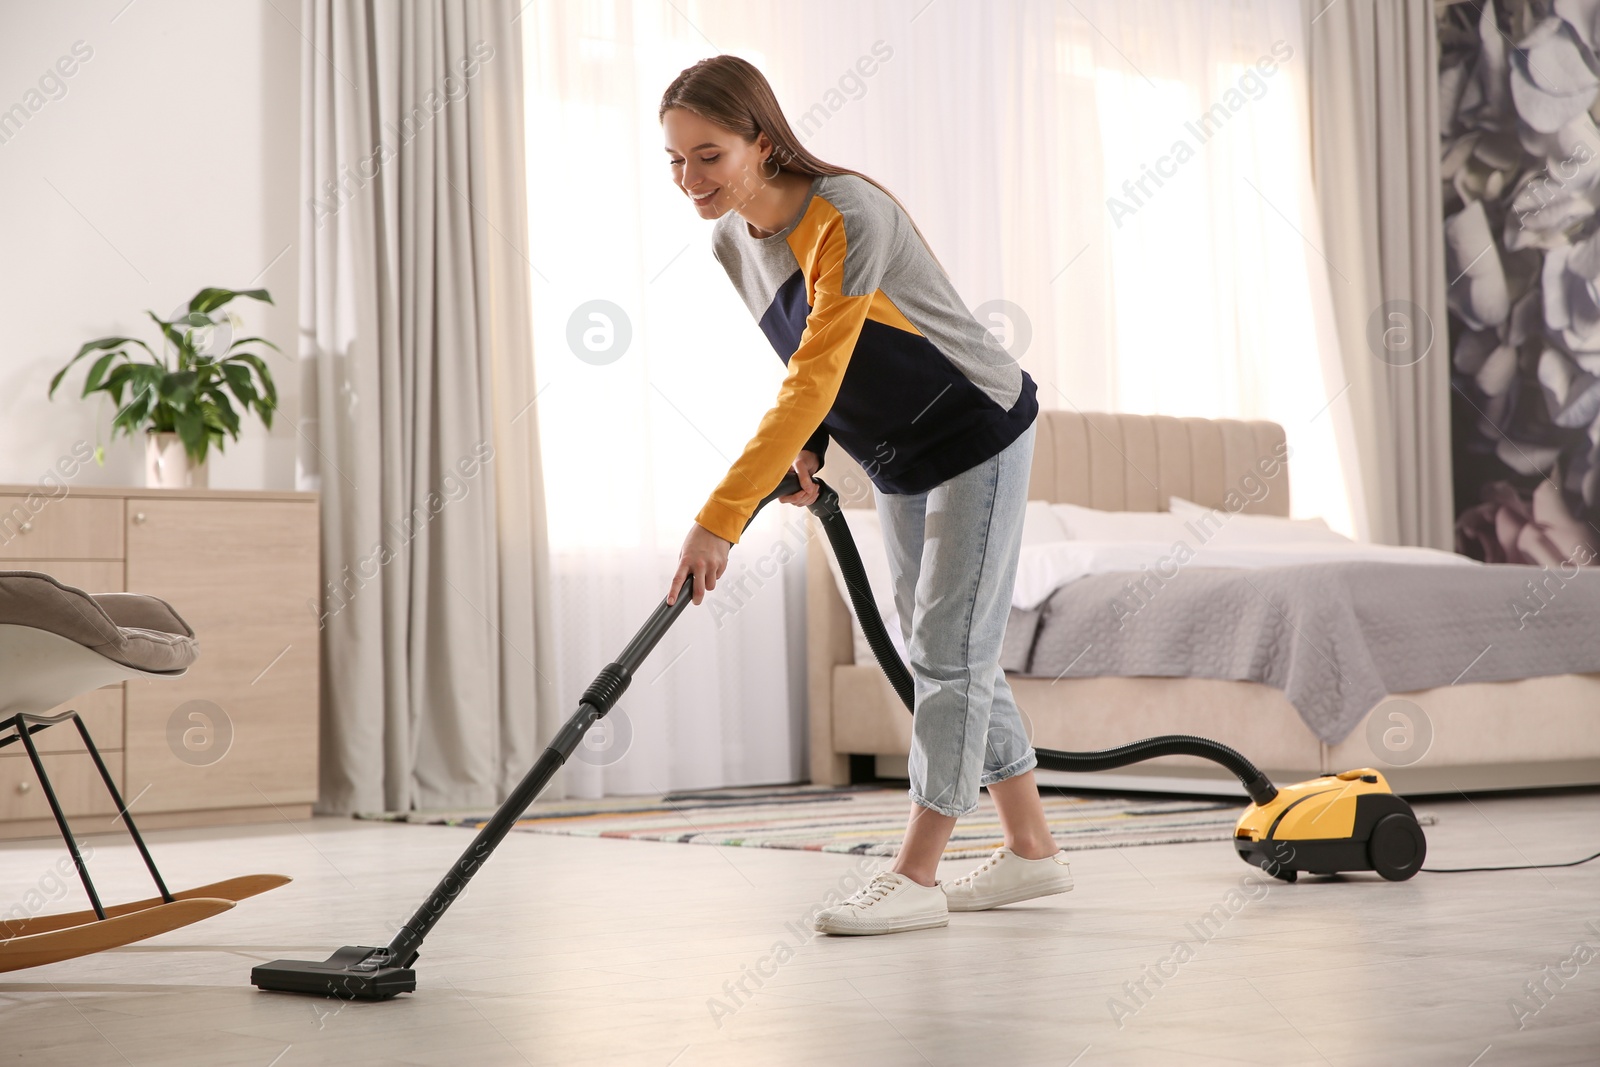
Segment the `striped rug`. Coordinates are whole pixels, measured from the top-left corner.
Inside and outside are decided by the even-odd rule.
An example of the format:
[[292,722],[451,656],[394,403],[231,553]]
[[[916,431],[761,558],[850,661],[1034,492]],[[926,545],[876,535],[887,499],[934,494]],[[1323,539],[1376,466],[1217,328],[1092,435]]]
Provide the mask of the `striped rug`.
[[[910,802],[903,788],[859,787],[835,789],[806,786],[675,794],[667,796],[536,803],[516,825],[517,830],[544,834],[730,846],[820,851],[875,856],[895,856],[903,837]],[[1115,798],[1097,799],[1045,795],[1044,803],[1051,830],[1064,849],[1081,850],[1230,839],[1243,804],[1236,802]],[[949,859],[986,857],[1003,842],[995,807],[984,792],[978,810],[960,820],[944,855]],[[403,816],[404,821],[478,828],[487,820],[483,815],[431,815],[413,812]]]

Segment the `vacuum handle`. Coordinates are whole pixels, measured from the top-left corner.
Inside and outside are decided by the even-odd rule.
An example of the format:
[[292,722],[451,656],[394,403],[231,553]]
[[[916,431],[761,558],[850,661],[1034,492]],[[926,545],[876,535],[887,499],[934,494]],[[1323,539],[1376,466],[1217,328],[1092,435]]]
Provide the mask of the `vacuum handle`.
[[[766,505],[778,498],[800,491],[801,486],[798,474],[791,469],[774,489],[760,500],[741,531],[747,529]],[[667,605],[664,599],[662,607],[673,608],[683,604],[687,598],[692,598],[694,577],[691,573],[685,580],[678,593],[675,605]]]
[[756,515],[768,504],[780,497],[792,494],[802,489],[799,474],[791,468],[785,475],[778,485],[758,503],[750,518],[745,525],[746,530]]
[[[617,662],[632,670],[639,666],[682,611],[692,602],[694,574],[686,576],[677,594],[676,601],[670,604],[664,599],[619,656]],[[798,474],[791,469],[775,487],[760,500],[742,529],[747,529],[765,506],[780,497],[800,491],[801,487]]]

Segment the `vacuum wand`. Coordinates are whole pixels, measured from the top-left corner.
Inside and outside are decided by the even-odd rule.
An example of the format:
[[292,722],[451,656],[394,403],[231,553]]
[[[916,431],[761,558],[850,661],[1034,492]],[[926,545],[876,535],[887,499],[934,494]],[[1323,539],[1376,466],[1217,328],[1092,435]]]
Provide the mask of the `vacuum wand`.
[[[415,989],[415,974],[412,969],[424,938],[466,887],[471,879],[572,753],[588,730],[608,713],[628,687],[635,672],[692,600],[694,575],[687,577],[671,605],[664,598],[613,663],[608,664],[584,691],[579,706],[510,795],[483,826],[443,879],[386,947],[345,946],[325,961],[278,960],[252,968],[251,982],[260,989],[365,1000],[383,1000]],[[799,476],[791,471],[757,506],[745,528],[770,501],[800,490]]]
[[[630,684],[634,674],[692,600],[694,575],[687,576],[673,603],[661,602],[613,663],[608,664],[582,694],[578,710],[568,720],[520,783],[484,826],[444,879],[387,947],[389,958],[409,968],[423,939],[478,869],[570,756],[592,725],[609,712]],[[745,528],[771,500],[800,490],[798,476],[791,471],[777,487],[759,502]]]

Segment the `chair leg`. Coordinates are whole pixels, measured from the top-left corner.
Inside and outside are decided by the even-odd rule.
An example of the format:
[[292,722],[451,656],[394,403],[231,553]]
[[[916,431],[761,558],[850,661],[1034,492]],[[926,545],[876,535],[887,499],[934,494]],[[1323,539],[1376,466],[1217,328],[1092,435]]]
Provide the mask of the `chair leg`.
[[63,837],[72,855],[87,894],[98,918],[104,920],[106,916],[78,846],[31,735],[36,732],[71,719],[76,727],[81,739],[131,836],[164,902],[171,904],[175,899],[168,889],[86,725],[77,713],[70,710],[57,716],[39,716],[22,713],[0,724],[0,730],[14,729],[16,736],[0,739],[0,746],[20,739],[26,749]]
[[81,718],[73,711],[72,717],[84,744],[92,758],[107,789],[118,810],[118,817],[122,818],[164,902],[171,903],[175,900],[163,880],[110,773]]
[[[28,721],[32,716],[20,715],[16,717],[19,735],[37,775],[64,840],[71,854],[83,885],[98,919],[104,920],[106,915],[78,846],[31,735],[33,731],[28,728]],[[75,712],[69,714],[75,721],[78,717]]]

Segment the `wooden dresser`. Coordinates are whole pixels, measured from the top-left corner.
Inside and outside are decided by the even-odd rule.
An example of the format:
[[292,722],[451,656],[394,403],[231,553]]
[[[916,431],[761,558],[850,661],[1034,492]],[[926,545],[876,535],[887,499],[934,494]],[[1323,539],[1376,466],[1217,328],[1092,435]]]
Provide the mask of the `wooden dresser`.
[[[74,488],[51,499],[40,486],[0,486],[0,569],[41,571],[87,592],[132,591],[167,600],[197,633],[200,658],[182,679],[131,681],[97,690],[56,710],[79,710],[142,829],[305,818],[317,796],[319,708],[319,502],[313,493],[172,489]],[[73,727],[63,724],[36,735],[63,807],[80,833],[121,830],[115,811]],[[13,745],[0,751],[0,838],[53,834],[57,831],[26,755]]]

